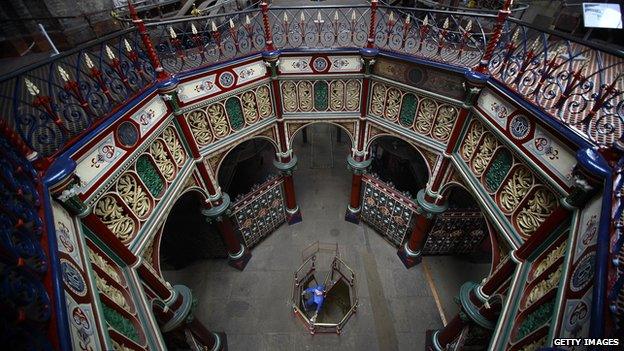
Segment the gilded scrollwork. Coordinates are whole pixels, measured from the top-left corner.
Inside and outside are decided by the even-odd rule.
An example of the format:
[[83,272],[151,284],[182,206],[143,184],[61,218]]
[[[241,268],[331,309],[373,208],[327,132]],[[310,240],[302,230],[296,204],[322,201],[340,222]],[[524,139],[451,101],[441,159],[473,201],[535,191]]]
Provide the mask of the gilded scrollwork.
[[434,120],[437,108],[437,103],[431,99],[426,98],[421,101],[418,108],[417,117],[414,127],[417,132],[424,134],[429,134]]
[[546,343],[546,336],[542,337],[542,338],[524,346],[520,349],[517,351],[535,351],[543,347]]
[[[297,109],[297,87],[295,83],[291,81],[285,81],[282,85],[282,91],[283,107],[285,112],[295,112]],[[311,102],[311,96],[310,99]]]
[[150,145],[149,152],[153,157],[158,168],[160,172],[169,183],[174,179],[176,172],[176,168],[173,163],[168,154],[165,145],[159,138]]
[[174,160],[177,165],[180,166],[183,164],[186,159],[186,153],[183,148],[178,137],[177,133],[175,132],[174,127],[171,126],[164,130],[162,137],[171,153]]
[[212,130],[211,132],[210,126],[207,115],[202,111],[196,110],[191,112],[188,116],[188,120],[189,126],[194,137],[197,143],[201,146],[209,144],[213,139]]
[[359,109],[360,103],[360,81],[353,79],[347,81],[346,86],[346,100],[345,104],[348,111],[355,111]]
[[134,220],[130,218],[114,196],[110,195],[104,195],[97,203],[94,210],[94,214],[99,217],[102,222],[110,229],[112,233],[124,243],[127,243],[132,237],[135,232],[136,228]]
[[374,83],[372,91],[372,95],[370,109],[370,114],[381,117],[383,116],[384,108],[385,104],[386,88],[385,86],[379,83]]
[[533,272],[533,276],[536,277],[545,271],[550,267],[560,258],[564,255],[567,244],[564,240],[561,244],[554,249],[541,261],[540,261],[538,265]]
[[121,344],[116,341],[112,339],[111,339],[113,346],[113,350],[116,351],[132,351],[134,350],[124,345],[123,343]]
[[330,109],[333,111],[342,111],[344,108],[344,101],[345,83],[340,80],[335,80],[330,83]]
[[387,95],[385,115],[386,118],[392,121],[396,121],[399,115],[401,102],[402,94],[399,90],[394,88],[390,88]]
[[533,175],[529,169],[524,166],[519,166],[514,169],[511,175],[505,183],[502,188],[499,199],[501,209],[508,213],[514,210],[528,192],[532,186],[534,181]]
[[546,294],[552,289],[557,287],[560,281],[562,269],[560,265],[555,272],[551,272],[545,280],[541,281],[532,288],[527,298],[525,303],[525,307],[529,306],[538,300]]
[[480,176],[484,172],[488,165],[496,149],[499,145],[498,141],[494,135],[488,132],[485,132],[484,136],[478,152],[475,156],[472,162],[472,168],[476,176]]
[[265,118],[272,115],[272,105],[270,95],[270,90],[268,86],[262,85],[256,89],[256,97],[258,108],[259,113],[261,118]]
[[207,111],[210,123],[215,136],[218,138],[222,138],[228,135],[230,131],[229,125],[226,117],[225,110],[224,106],[220,103],[216,103],[211,105],[207,108]]
[[116,186],[117,192],[137,217],[144,218],[151,212],[151,202],[147,193],[131,173],[124,173],[119,179]]
[[308,112],[312,111],[313,107],[312,83],[308,81],[300,81],[298,84],[298,90],[299,106],[302,112]]
[[251,91],[247,91],[241,95],[241,100],[243,113],[246,124],[252,124],[257,121],[258,117],[258,110],[256,102],[255,94]]
[[438,112],[438,116],[435,123],[432,134],[433,137],[439,140],[445,141],[449,138],[452,131],[453,126],[456,120],[458,113],[457,109],[454,106],[444,105],[439,108]]
[[557,200],[554,194],[546,188],[539,188],[521,209],[516,216],[515,221],[522,235],[527,237],[534,233],[538,228],[554,210],[557,204]]
[[124,295],[120,290],[106,282],[107,281],[96,274],[95,276],[97,289],[111,300],[120,307],[125,310],[129,310],[130,308],[129,304]]
[[96,252],[89,248],[88,249],[88,253],[90,262],[98,267],[103,271],[110,277],[117,282],[123,285],[124,283],[117,270],[113,266],[109,264],[109,262]]
[[461,154],[463,159],[467,161],[471,158],[473,154],[476,149],[481,137],[484,132],[484,127],[480,122],[476,121],[472,123],[465,137],[464,142],[461,148]]

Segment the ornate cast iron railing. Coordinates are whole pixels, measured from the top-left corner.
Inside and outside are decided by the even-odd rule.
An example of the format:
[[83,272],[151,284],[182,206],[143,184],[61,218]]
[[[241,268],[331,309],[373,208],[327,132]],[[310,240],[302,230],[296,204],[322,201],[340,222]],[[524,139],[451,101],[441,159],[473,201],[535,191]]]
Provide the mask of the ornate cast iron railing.
[[624,61],[622,52],[599,46],[543,29],[539,29],[514,19],[508,19],[489,65],[489,69],[494,78],[566,125],[599,145],[609,145],[622,138],[624,113]]
[[483,56],[488,41],[491,37],[496,19],[495,15],[466,12],[455,12],[425,9],[416,9],[380,6],[378,12],[375,34],[375,46],[381,49],[408,54],[432,60],[469,68],[477,65]]
[[122,107],[128,99],[145,89],[154,80],[154,70],[150,64],[137,31],[132,28],[114,34],[92,43],[84,45],[42,63],[27,67],[0,79],[0,115],[8,117],[7,124],[18,133],[29,146],[44,156],[51,156],[74,140],[85,131]]

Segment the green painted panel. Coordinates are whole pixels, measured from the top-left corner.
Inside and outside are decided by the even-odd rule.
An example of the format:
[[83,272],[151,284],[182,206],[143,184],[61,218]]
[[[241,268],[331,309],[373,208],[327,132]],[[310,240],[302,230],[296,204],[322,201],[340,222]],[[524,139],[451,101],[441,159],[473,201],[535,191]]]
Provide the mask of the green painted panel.
[[164,183],[163,179],[158,171],[156,167],[151,160],[148,155],[142,155],[137,159],[136,166],[136,171],[139,176],[153,196],[159,196],[164,187]]
[[314,84],[314,105],[316,110],[320,111],[324,111],[328,109],[328,86],[327,82],[323,81],[319,81]]
[[400,113],[400,120],[401,124],[408,127],[412,125],[415,115],[418,101],[415,95],[411,94],[406,94],[403,98]]
[[507,150],[503,150],[498,152],[492,162],[485,175],[485,181],[488,189],[492,191],[496,191],[499,187],[507,175],[512,165],[513,159],[509,151]]
[[114,309],[110,307],[105,304],[102,304],[103,311],[104,317],[108,324],[120,333],[132,340],[139,343],[139,336],[135,326],[130,320],[119,313]]
[[555,302],[551,301],[542,305],[525,317],[520,326],[517,333],[516,340],[520,340],[546,323],[552,318],[554,303]]
[[231,125],[234,130],[240,130],[244,125],[244,118],[241,105],[239,99],[235,97],[231,97],[226,101],[225,106]]

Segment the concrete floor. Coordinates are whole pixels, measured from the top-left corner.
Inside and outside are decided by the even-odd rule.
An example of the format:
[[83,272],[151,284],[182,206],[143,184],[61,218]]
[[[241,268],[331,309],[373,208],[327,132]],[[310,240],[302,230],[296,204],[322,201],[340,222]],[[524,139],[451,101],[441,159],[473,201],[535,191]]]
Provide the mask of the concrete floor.
[[[330,143],[329,127],[317,125],[308,130],[308,143],[303,145],[300,133],[295,140],[294,149],[300,160],[295,177],[297,199],[304,221],[292,226],[284,225],[253,249],[253,257],[243,272],[236,271],[223,260],[201,261],[179,271],[164,272],[165,278],[173,284],[184,284],[191,288],[198,301],[197,316],[210,330],[227,332],[229,350],[420,350],[425,346],[425,330],[443,327],[440,310],[450,318],[457,310],[453,306],[452,297],[458,293],[459,287],[465,280],[467,271],[480,272],[488,265],[477,265],[467,270],[465,262],[444,257],[425,258],[424,263],[407,271],[396,255],[396,249],[365,224],[355,225],[344,220],[344,215],[349,196],[351,175],[346,168],[346,158],[350,147],[343,132],[343,144]],[[293,315],[289,302],[292,289],[292,275],[301,262],[301,251],[316,241],[338,244],[341,257],[356,273],[359,302],[357,313],[349,320],[340,336],[333,334],[310,335],[299,320]],[[444,292],[435,287],[433,282],[444,285]],[[439,295],[439,304],[433,298]]]

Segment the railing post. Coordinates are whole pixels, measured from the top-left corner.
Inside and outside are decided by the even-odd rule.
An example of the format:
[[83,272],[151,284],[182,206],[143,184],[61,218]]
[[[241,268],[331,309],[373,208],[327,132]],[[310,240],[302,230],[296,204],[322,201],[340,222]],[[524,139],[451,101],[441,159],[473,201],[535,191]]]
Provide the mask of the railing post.
[[489,70],[488,66],[493,55],[496,47],[498,45],[503,28],[504,25],[511,12],[510,10],[513,0],[506,0],[502,7],[499,11],[493,33],[487,45],[485,53],[478,65],[475,69],[475,71],[484,74],[488,74]]
[[134,6],[131,0],[128,0],[128,6],[129,12],[131,16],[133,24],[137,27],[139,33],[142,41],[145,47],[149,59],[157,74],[157,78],[160,82],[166,80],[170,78],[170,74],[164,70],[162,66],[152,43],[149,35],[147,32],[144,22],[140,19]]
[[275,50],[275,47],[273,43],[271,30],[269,22],[268,13],[268,4],[265,0],[261,4],[261,11],[263,19],[263,25],[265,36],[266,47],[266,51],[271,52]]
[[376,21],[376,15],[378,4],[378,0],[372,0],[370,9],[371,9],[370,23],[368,39],[367,40],[367,48],[374,48],[375,37]]

